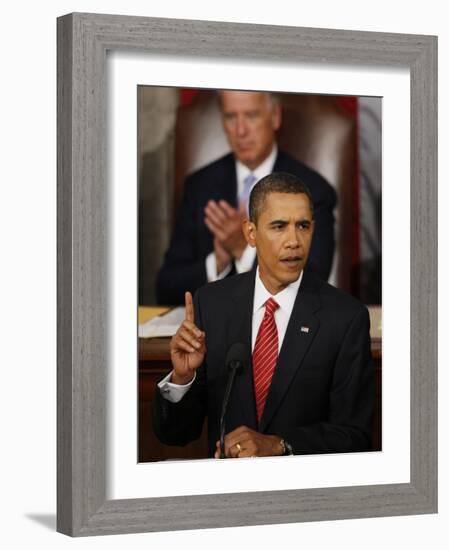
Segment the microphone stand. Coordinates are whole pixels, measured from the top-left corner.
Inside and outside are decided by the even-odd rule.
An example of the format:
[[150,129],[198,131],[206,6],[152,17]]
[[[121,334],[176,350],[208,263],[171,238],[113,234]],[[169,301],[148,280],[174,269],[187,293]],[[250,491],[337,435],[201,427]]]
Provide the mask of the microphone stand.
[[229,399],[234,382],[235,377],[238,370],[242,367],[241,362],[237,360],[234,360],[229,363],[230,374],[229,374],[224,396],[223,401],[221,414],[220,421],[220,458],[225,458],[224,438],[225,436],[225,416],[228,404]]

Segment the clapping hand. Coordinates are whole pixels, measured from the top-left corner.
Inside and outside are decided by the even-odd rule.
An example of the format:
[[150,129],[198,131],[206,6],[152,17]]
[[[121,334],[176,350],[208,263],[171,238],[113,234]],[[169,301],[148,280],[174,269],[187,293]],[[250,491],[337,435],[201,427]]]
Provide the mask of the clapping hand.
[[243,209],[236,209],[231,206],[224,200],[216,201],[210,200],[205,207],[205,224],[209,229],[214,237],[233,258],[240,259],[247,245],[242,229],[242,223],[247,217]]

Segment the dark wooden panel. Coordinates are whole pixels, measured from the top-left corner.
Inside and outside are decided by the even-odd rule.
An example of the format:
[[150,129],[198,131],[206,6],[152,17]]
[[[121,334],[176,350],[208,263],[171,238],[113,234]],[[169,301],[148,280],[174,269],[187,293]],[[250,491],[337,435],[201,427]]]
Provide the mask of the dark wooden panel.
[[146,462],[170,459],[191,459],[207,457],[207,424],[205,424],[201,438],[183,447],[163,445],[157,438],[152,427],[152,404],[157,384],[171,369],[169,349],[169,338],[155,338],[153,339],[139,339],[139,462]]

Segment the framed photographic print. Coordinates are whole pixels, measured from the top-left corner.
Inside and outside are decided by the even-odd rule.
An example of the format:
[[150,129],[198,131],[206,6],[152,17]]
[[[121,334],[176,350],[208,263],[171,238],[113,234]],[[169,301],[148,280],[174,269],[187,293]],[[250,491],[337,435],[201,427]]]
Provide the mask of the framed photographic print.
[[[84,14],[71,14],[58,19],[58,531],[74,536],[251,525],[436,512],[437,505],[436,386],[436,37]],[[150,86],[154,93],[170,90],[235,90],[268,91],[311,98],[373,97],[382,102],[382,202],[383,206],[382,347],[382,446],[376,452],[267,458],[241,461],[173,460],[143,464],[138,458],[137,283],[138,169],[138,136],[143,134],[136,115]],[[153,130],[154,151],[164,145]],[[152,98],[148,109],[157,109]]]
[[[376,392],[375,416],[371,450],[381,450],[381,185],[382,163],[382,97],[375,97],[201,89],[139,85],[137,89],[138,239],[139,351],[139,462],[179,458],[207,458],[206,431],[204,426],[202,437],[186,446],[168,446],[159,441],[152,428],[152,404],[157,381],[170,371],[169,341],[184,313],[184,293],[187,289],[193,294],[198,287],[214,279],[207,257],[213,250],[210,231],[206,231],[204,210],[209,199],[225,200],[231,208],[237,207],[238,183],[243,184],[246,163],[257,167],[254,173],[261,177],[272,162],[274,171],[293,170],[309,180],[315,196],[320,185],[329,202],[319,198],[310,263],[314,262],[320,276],[368,305],[371,317],[371,347],[375,362]],[[249,271],[255,261],[248,247],[244,257],[236,263],[239,272]],[[122,129],[118,151],[113,156],[122,156],[126,143],[134,140]],[[245,243],[233,228],[229,242],[237,242],[237,255]],[[335,210],[336,224],[329,214],[334,190],[338,198]]]

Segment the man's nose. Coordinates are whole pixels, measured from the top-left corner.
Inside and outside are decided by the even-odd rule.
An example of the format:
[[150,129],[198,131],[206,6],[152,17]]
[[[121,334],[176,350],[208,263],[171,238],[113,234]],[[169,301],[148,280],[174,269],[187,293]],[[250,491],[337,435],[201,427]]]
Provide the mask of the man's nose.
[[247,132],[247,124],[244,118],[238,118],[237,121],[236,125],[236,129],[237,135],[241,136],[246,134],[245,133]]
[[300,242],[301,240],[296,229],[294,227],[289,229],[287,233],[287,237],[286,246],[289,248],[297,248],[300,246]]

